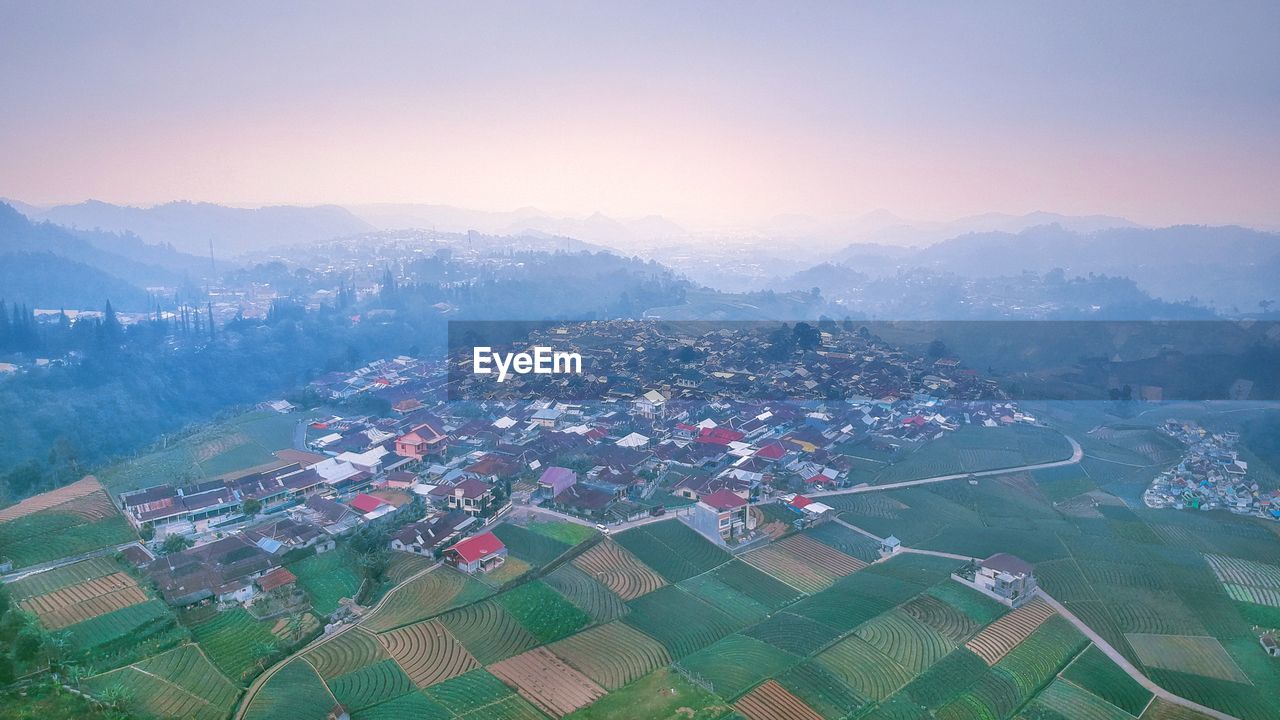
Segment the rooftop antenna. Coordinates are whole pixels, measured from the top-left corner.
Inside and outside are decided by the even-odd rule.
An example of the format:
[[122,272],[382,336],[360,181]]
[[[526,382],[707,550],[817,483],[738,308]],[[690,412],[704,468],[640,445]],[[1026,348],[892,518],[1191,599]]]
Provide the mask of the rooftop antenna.
[[214,275],[216,277],[216,267],[214,257],[214,247],[212,238],[210,238],[209,241],[210,266],[211,270],[211,283]]

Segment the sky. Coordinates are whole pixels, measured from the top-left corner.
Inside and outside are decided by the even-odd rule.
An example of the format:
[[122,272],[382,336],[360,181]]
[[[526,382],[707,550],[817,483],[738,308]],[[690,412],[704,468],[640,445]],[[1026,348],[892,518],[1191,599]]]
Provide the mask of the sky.
[[142,206],[179,199],[242,205],[422,202],[498,211],[530,206],[564,214],[663,215],[692,226],[746,224],[789,212],[824,217],[886,209],[910,218],[943,219],[993,211],[1121,215],[1145,224],[1228,223],[1280,226],[1280,3],[1162,1],[930,3],[679,2],[80,3],[0,0],[0,196],[38,204],[100,200]]

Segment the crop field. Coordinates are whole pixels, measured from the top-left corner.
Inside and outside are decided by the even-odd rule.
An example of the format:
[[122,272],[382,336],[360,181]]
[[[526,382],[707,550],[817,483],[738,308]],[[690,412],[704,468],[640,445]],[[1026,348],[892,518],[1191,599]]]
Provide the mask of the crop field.
[[783,672],[800,662],[800,658],[754,638],[738,634],[733,634],[704,649],[694,653],[679,661],[679,665],[700,681],[708,684],[711,691],[728,699],[735,698],[762,681]]
[[732,617],[703,601],[676,587],[669,586],[630,602],[632,610],[622,621],[645,633],[663,645],[674,659],[678,659],[709,645],[741,627]]
[[837,719],[855,715],[858,710],[868,705],[870,701],[860,695],[817,661],[808,659],[775,678],[778,682],[825,718]]
[[363,667],[350,673],[326,681],[330,690],[339,703],[351,710],[358,710],[414,691],[416,687],[395,661],[387,659]]
[[677,520],[671,520],[646,525],[620,533],[614,539],[644,563],[670,582],[677,582],[717,567],[730,559],[729,553],[711,543],[692,529]]
[[825,668],[852,688],[860,695],[879,702],[886,699],[912,679],[912,673],[885,654],[856,636],[850,635],[818,654],[816,658]]
[[[879,559],[879,543],[874,540],[843,525],[835,522],[827,522],[803,531],[800,535],[817,541],[869,564]],[[875,494],[867,494],[862,497],[880,497]]]
[[935,441],[924,444],[919,449],[896,463],[884,467],[874,480],[877,484],[956,473],[981,471],[1067,459],[1072,452],[1062,433],[1052,429],[1026,425],[1012,425],[993,428],[966,426]]
[[797,697],[773,680],[763,683],[739,699],[736,704],[737,709],[750,720],[822,720],[823,716],[819,714]]
[[402,695],[352,713],[353,720],[450,720],[453,716],[449,711],[423,694],[414,692]]
[[611,622],[571,636],[548,646],[550,651],[606,689],[614,690],[669,663],[670,656],[662,645],[640,632],[621,622]]
[[429,618],[465,604],[481,599],[492,593],[491,589],[466,575],[446,567],[440,567],[396,589],[379,610],[364,621],[364,627],[375,632],[381,632]]
[[1144,688],[1113,663],[1096,646],[1092,646],[1084,652],[1062,673],[1062,677],[1074,684],[1088,691],[1131,715],[1138,716],[1149,703],[1153,694]]
[[1041,707],[1066,718],[1085,720],[1129,720],[1133,716],[1084,689],[1062,679],[1056,679],[1036,696],[1029,706],[1033,709]]
[[802,534],[796,534],[779,541],[773,545],[783,550],[803,563],[830,573],[834,576],[844,576],[866,567],[868,563],[847,554]]
[[555,521],[532,521],[526,527],[529,531],[549,537],[569,546],[574,546],[596,535],[598,531],[593,528],[573,522]]
[[983,624],[932,594],[922,593],[902,606],[902,611],[915,620],[936,630],[955,643],[964,642],[980,629]]
[[458,640],[437,620],[430,620],[399,628],[379,635],[377,640],[391,657],[398,663],[417,687],[423,687],[447,680],[479,667],[478,663]]
[[1236,600],[1275,607],[1280,607],[1280,566],[1223,556],[1210,554],[1205,556],[1217,578],[1229,595]]
[[138,638],[140,630],[158,626],[170,626],[176,622],[166,603],[157,600],[148,601],[110,612],[67,627],[73,645],[78,649],[87,650],[118,643],[123,640]]
[[976,634],[966,645],[969,649],[982,658],[990,665],[994,665],[1007,653],[1024,640],[1044,622],[1055,613],[1049,605],[1038,598],[1034,598],[1023,606],[996,620]]
[[457,716],[467,716],[495,703],[510,697],[516,694],[502,681],[484,669],[477,669],[425,689],[423,693]]
[[508,555],[498,568],[478,575],[477,580],[495,589],[500,589],[509,582],[519,579],[534,569],[533,565],[513,555]]
[[742,634],[758,639],[784,651],[802,657],[808,656],[840,637],[832,628],[805,617],[784,611],[776,613],[761,622],[742,631]]
[[920,706],[933,710],[940,708],[975,684],[989,672],[989,668],[985,661],[964,647],[959,647],[933,665],[904,688],[901,693]]
[[532,531],[510,523],[502,523],[495,526],[492,531],[507,547],[510,554],[536,567],[541,567],[551,562],[572,547],[550,535]]
[[382,643],[374,636],[357,626],[333,637],[304,654],[303,658],[311,665],[322,678],[328,679],[354,671],[361,667],[386,659],[388,655]]
[[0,555],[8,558],[16,569],[128,542],[137,539],[128,522],[111,506],[111,514],[102,517],[88,516],[66,509],[82,500],[74,500],[35,513],[11,519],[0,524]]
[[146,592],[127,574],[120,571],[65,587],[45,594],[29,597],[21,601],[20,605],[25,611],[35,613],[44,627],[55,630],[116,610],[143,602],[147,599]]
[[193,623],[189,626],[192,634],[216,666],[230,678],[239,681],[257,672],[264,657],[280,643],[267,626],[239,607],[216,613],[202,622]]
[[795,588],[739,560],[734,559],[711,572],[710,575],[727,586],[749,597],[772,611],[791,603],[804,595]]
[[353,598],[359,590],[361,580],[356,571],[356,563],[354,557],[344,546],[322,554],[310,556],[290,565],[289,569],[297,576],[297,585],[306,591],[311,598],[313,607],[319,615],[328,615],[337,609],[342,598]]
[[52,508],[101,491],[103,485],[93,476],[85,476],[84,478],[64,486],[24,499],[13,505],[0,509],[0,524]]
[[246,709],[245,720],[274,720],[278,718],[324,718],[337,702],[325,684],[305,660],[295,659],[276,672],[253,697]]
[[755,623],[770,613],[767,607],[721,582],[711,574],[704,574],[682,581],[678,586],[724,612],[741,624]]
[[953,650],[956,644],[942,633],[899,609],[895,609],[864,624],[855,632],[856,636],[879,650],[915,675],[922,672]]
[[598,622],[605,623],[623,617],[629,610],[624,601],[607,587],[594,579],[574,564],[570,563],[562,566],[543,578],[545,582],[566,597],[569,601],[589,614]]
[[779,548],[772,545],[752,550],[739,557],[742,561],[780,581],[806,594],[816,593],[832,586],[834,575],[798,562],[794,556]]
[[493,675],[516,687],[520,694],[553,717],[560,717],[588,704],[605,695],[605,690],[589,678],[568,665],[545,648],[538,648],[494,664],[488,668]]
[[240,690],[219,673],[193,645],[184,645],[135,664],[86,679],[83,683],[89,692],[100,697],[117,687],[123,690],[127,698],[126,705],[134,713],[158,717],[179,717],[200,720],[220,720],[228,714]]
[[545,583],[537,580],[519,586],[496,597],[498,603],[541,643],[552,642],[571,634],[591,623],[591,617],[566,599]]
[[432,566],[435,562],[430,558],[404,552],[393,552],[386,574],[387,581],[393,585],[401,583],[413,575]]
[[[925,587],[884,574],[871,573],[869,569],[844,578],[830,589],[804,599],[789,607],[789,611],[823,623],[843,633],[919,594]],[[872,568],[886,568],[905,559],[900,556]]]
[[573,560],[571,564],[579,569],[589,577],[601,583],[623,600],[631,600],[658,589],[666,584],[666,580],[622,547],[609,539],[592,547]]
[[1203,636],[1163,635],[1136,633],[1126,633],[1126,638],[1145,666],[1193,674],[1240,683],[1248,683],[1248,679],[1216,638]]
[[443,624],[482,665],[487,665],[515,655],[538,645],[538,640],[495,600],[490,599],[454,610],[439,617]]
[[27,598],[47,594],[78,583],[119,572],[121,568],[112,558],[103,556],[92,558],[44,571],[7,584],[8,589],[14,601],[19,602]]

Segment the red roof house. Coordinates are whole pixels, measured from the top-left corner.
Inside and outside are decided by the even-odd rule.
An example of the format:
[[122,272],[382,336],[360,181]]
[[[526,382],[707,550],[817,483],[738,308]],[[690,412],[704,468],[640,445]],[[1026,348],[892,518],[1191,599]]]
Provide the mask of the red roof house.
[[716,427],[712,428],[704,428],[695,439],[696,442],[727,446],[731,443],[741,441],[745,436],[744,434],[727,427]]
[[297,578],[290,570],[280,567],[268,573],[257,579],[256,583],[263,592],[269,592],[278,588],[287,586],[295,582]]
[[383,505],[391,505],[380,498],[367,494],[362,493],[357,495],[350,501],[349,505],[353,508],[364,514],[372,513],[379,510]]
[[504,563],[508,548],[491,532],[485,532],[460,541],[445,551],[445,559],[464,572],[488,571]]
[[781,443],[774,442],[760,448],[753,456],[768,460],[777,460],[782,458],[786,454],[786,450]]

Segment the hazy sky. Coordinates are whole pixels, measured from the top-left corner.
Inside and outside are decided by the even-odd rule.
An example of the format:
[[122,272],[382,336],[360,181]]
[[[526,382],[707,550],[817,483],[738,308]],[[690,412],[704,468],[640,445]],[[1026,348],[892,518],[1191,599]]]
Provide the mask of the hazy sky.
[[742,223],[780,213],[831,214],[885,208],[909,217],[942,218],[987,211],[1121,214],[1151,224],[1230,221],[1280,226],[1280,2],[820,3],[775,2],[246,3],[0,2],[0,195],[40,204],[94,198],[137,205],[184,198],[240,204],[427,202],[497,210],[529,205],[566,213],[664,214],[687,223]]

